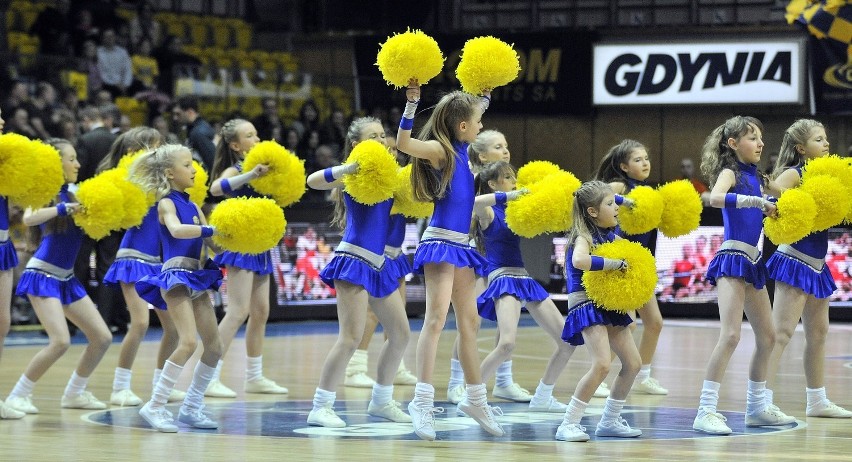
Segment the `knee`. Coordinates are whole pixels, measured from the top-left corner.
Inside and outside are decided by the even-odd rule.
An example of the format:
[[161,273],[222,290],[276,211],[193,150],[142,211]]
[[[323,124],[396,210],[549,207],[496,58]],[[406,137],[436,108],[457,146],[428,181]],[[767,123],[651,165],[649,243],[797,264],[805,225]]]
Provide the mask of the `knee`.
[[757,345],[766,348],[773,348],[776,342],[776,335],[774,330],[768,329],[767,331],[760,334],[761,335],[756,335],[756,341]]
[[128,330],[139,335],[143,335],[147,330],[149,326],[149,321],[147,317],[143,319],[131,319]]
[[268,319],[269,315],[270,309],[268,304],[255,304],[250,311],[250,317],[252,321],[266,323]]
[[609,374],[611,363],[609,359],[604,359],[606,360],[594,361],[592,366],[591,371],[596,377],[602,380]]
[[105,351],[111,345],[113,338],[111,333],[107,330],[97,334],[91,339],[89,339],[90,343],[94,345],[98,348]]
[[222,340],[218,338],[214,341],[210,342],[204,346],[205,352],[209,355],[215,356],[217,358],[221,358],[223,354],[224,346]]
[[495,349],[498,354],[502,357],[510,357],[514,350],[516,345],[514,340],[505,340],[505,342],[502,338]]
[[806,332],[806,339],[807,343],[812,344],[824,344],[827,338],[828,332],[828,324],[816,326],[808,326]]
[[626,373],[630,375],[635,376],[639,371],[641,367],[641,357],[637,351],[635,354],[631,354],[624,358],[621,358],[622,366],[622,370]]
[[646,320],[643,319],[643,331],[658,334],[660,333],[663,327],[663,321],[661,317],[650,317],[650,319]]
[[69,349],[70,345],[70,336],[63,336],[56,338],[50,338],[48,347],[55,352],[55,354],[60,356],[64,354]]
[[720,336],[719,343],[724,349],[735,350],[740,340],[740,332],[732,332],[730,333],[724,333]]
[[179,351],[183,354],[190,356],[196,351],[197,347],[197,340],[193,335],[189,338],[180,338],[177,346],[176,351],[180,350]]
[[446,322],[446,313],[441,314],[434,314],[430,317],[424,321],[423,329],[433,334],[440,333],[443,329]]
[[785,327],[781,328],[775,330],[774,337],[774,343],[778,345],[785,346],[789,343],[794,333],[794,329],[789,329]]

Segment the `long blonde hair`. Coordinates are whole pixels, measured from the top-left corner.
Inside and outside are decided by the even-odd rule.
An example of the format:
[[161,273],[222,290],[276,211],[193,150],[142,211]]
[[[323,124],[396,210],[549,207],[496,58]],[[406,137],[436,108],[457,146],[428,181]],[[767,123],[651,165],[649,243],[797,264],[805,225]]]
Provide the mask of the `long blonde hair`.
[[154,149],[162,143],[162,136],[159,131],[151,127],[142,126],[132,128],[118,136],[113,143],[108,153],[97,166],[97,173],[116,167],[123,156],[141,150],[145,150]]
[[247,120],[238,118],[229,120],[224,123],[220,131],[220,138],[216,147],[214,163],[209,177],[208,186],[212,184],[229,167],[233,166],[240,161],[239,153],[230,148],[230,143],[235,140],[238,134],[236,129],[244,123],[250,123]]
[[728,144],[728,138],[740,139],[750,133],[755,132],[755,127],[763,132],[763,125],[758,119],[748,116],[734,116],[721,125],[715,128],[706,139],[702,151],[702,157],[700,169],[705,178],[711,186],[716,182],[720,173],[725,169],[730,169],[735,173],[738,183],[742,179],[735,152]]
[[[581,186],[574,194],[574,202],[572,214],[572,225],[566,236],[569,247],[573,245],[577,238],[583,238],[587,240],[591,246],[593,242],[593,233],[597,234],[598,227],[593,217],[588,214],[588,207],[599,208],[604,199],[610,194],[612,194],[612,190],[608,183],[597,180],[584,182]],[[566,256],[566,268],[570,260],[570,256]]]
[[803,156],[796,150],[796,145],[805,145],[812,129],[819,127],[824,127],[821,122],[811,119],[798,119],[789,127],[785,131],[777,160],[772,173],[772,177],[775,178],[788,168],[803,164],[804,162]]
[[418,158],[414,159],[411,178],[414,196],[418,201],[431,202],[444,196],[448,188],[456,167],[456,154],[453,142],[457,136],[457,127],[461,122],[470,120],[479,101],[476,96],[459,91],[454,91],[442,97],[434,109],[430,117],[420,131],[417,138],[424,141],[429,140],[437,140],[444,149],[444,165],[441,170],[440,176],[433,170],[429,162]]
[[166,169],[173,167],[175,162],[175,154],[183,150],[188,150],[188,147],[178,144],[165,144],[153,150],[146,152],[134,161],[130,168],[129,174],[130,180],[137,184],[147,193],[153,193],[156,199],[159,200],[168,194],[172,188],[170,183],[165,173]]
[[[363,133],[367,125],[375,123],[381,125],[381,121],[375,117],[368,116],[355,119],[350,123],[347,131],[344,148],[344,161],[346,160],[356,144],[363,140]],[[342,230],[346,225],[346,209],[342,193],[336,189],[331,191],[331,197],[334,203],[334,209],[331,224]]]

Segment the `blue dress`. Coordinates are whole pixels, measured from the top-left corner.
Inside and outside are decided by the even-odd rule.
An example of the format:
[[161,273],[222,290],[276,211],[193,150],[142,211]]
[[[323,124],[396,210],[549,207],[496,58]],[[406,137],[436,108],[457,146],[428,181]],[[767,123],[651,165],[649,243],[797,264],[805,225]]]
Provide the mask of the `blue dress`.
[[335,280],[340,280],[364,287],[368,294],[377,298],[386,297],[398,289],[399,285],[398,279],[385,268],[386,258],[383,253],[387,239],[390,220],[390,211],[393,201],[390,199],[371,206],[357,203],[346,191],[342,192],[346,208],[346,226],[342,240],[335,250],[333,259],[320,271],[320,277],[327,285],[334,287]]
[[[271,249],[263,253],[257,254],[243,254],[224,250],[219,254],[214,257],[213,261],[220,267],[231,266],[251,271],[259,275],[270,275],[273,271],[273,267],[271,253]],[[231,192],[228,197],[265,197],[257,192],[246,183],[240,188]],[[242,163],[238,162],[234,166],[239,173],[242,173]]]
[[506,204],[498,204],[491,207],[494,214],[494,220],[483,231],[484,244],[486,252],[488,279],[488,285],[486,289],[477,300],[478,309],[480,316],[493,321],[497,321],[495,306],[495,300],[505,295],[511,295],[520,300],[524,304],[530,301],[542,301],[549,297],[547,291],[534,279],[530,277],[524,266],[520,248],[520,237],[509,229],[505,221]]
[[[722,211],[724,227],[724,242],[714,256],[708,267],[706,279],[712,284],[716,285],[716,280],[721,277],[731,277],[740,278],[753,285],[757,289],[764,288],[766,276],[766,266],[761,260],[761,252],[757,247],[762,229],[763,214],[760,208],[751,207],[747,208],[724,207]],[[741,178],[730,192],[743,195],[762,197],[761,186],[757,173],[757,165],[738,163]]]
[[18,263],[17,253],[9,236],[9,208],[7,198],[0,195],[0,271],[5,271],[17,267]]
[[412,267],[407,255],[403,254],[401,248],[404,241],[406,229],[406,223],[405,216],[399,214],[395,214],[390,216],[389,232],[384,251],[386,262],[387,271],[397,279],[403,278],[413,272]]
[[[59,299],[62,305],[69,305],[83,298],[87,295],[84,287],[74,275],[74,266],[83,238],[83,233],[70,218],[56,218],[67,221],[67,228],[61,232],[45,233],[46,224],[39,225],[43,235],[41,243],[31,259],[29,260],[17,286],[16,295],[23,296],[28,295],[55,298]],[[68,191],[68,184],[64,184],[61,189],[59,196],[61,202],[74,202]]]
[[[444,197],[435,201],[434,211],[429,224],[422,237],[415,253],[414,270],[421,274],[426,263],[449,263],[457,267],[472,267],[479,276],[486,276],[487,260],[470,245],[469,233],[475,195],[474,178],[469,166],[469,161],[467,152],[468,144],[456,141],[453,145],[456,151],[454,160],[455,164],[454,173]],[[441,171],[435,171],[436,176],[440,177]]]
[[[568,312],[561,338],[570,344],[576,346],[585,344],[581,331],[590,326],[598,325],[627,326],[633,322],[632,318],[626,314],[608,310],[601,308],[589,299],[582,284],[583,271],[573,266],[572,258],[574,247],[572,242],[566,251],[565,263],[568,300]],[[612,242],[615,238],[614,232],[601,229],[593,230],[593,245],[598,245],[607,242]]]
[[[837,288],[831,273],[825,262],[828,245],[828,230],[811,233],[799,241],[789,245],[780,245],[776,251],[767,262],[768,275],[773,279],[801,289],[806,293],[820,299],[830,297]],[[796,167],[801,178],[801,166]]]
[[162,268],[157,204],[155,204],[147,213],[139,226],[127,229],[122,239],[116,258],[104,276],[103,283],[110,285],[117,285],[121,283],[134,284],[145,276],[154,276],[160,273]]
[[[653,240],[656,236],[657,231],[656,228],[645,233],[633,235],[625,233],[618,227],[616,233],[623,238],[634,242],[638,243],[650,251]],[[624,195],[626,195],[638,186],[646,186],[646,182],[628,178]]]
[[[178,286],[187,286],[192,299],[207,295],[207,290],[217,290],[221,284],[222,274],[218,267],[209,260],[202,264],[200,260],[203,241],[201,237],[186,239],[175,239],[164,224],[159,224],[159,232],[164,263],[160,274],[145,276],[134,285],[140,297],[159,309],[168,309],[160,291],[168,291]],[[177,216],[182,224],[200,225],[198,209],[195,204],[190,201],[187,193],[173,190],[165,197],[172,200],[175,206]]]

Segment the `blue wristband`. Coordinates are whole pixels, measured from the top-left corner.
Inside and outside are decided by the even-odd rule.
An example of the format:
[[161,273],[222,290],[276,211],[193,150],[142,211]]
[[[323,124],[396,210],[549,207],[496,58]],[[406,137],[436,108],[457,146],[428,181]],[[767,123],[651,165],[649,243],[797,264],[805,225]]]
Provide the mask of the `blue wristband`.
[[727,193],[725,197],[725,208],[736,208],[737,206],[737,194],[733,193]]
[[590,270],[594,271],[598,271],[603,270],[604,266],[604,258],[599,256],[591,256],[591,265]]
[[205,225],[201,227],[201,236],[199,237],[205,238],[213,236],[214,232],[214,226]]
[[504,192],[496,192],[495,195],[495,203],[499,205],[506,204],[507,200],[507,194]]
[[221,180],[220,185],[221,188],[223,193],[226,194],[230,195],[233,191],[228,178],[226,178]]
[[56,205],[57,213],[58,216],[67,216],[68,214],[67,208],[65,203],[61,202]]
[[403,130],[412,130],[412,129],[414,125],[414,120],[413,118],[409,119],[404,117],[402,117],[400,121],[400,123],[399,128]]
[[324,178],[327,183],[333,183],[335,180],[333,173],[332,167],[329,167],[323,170],[323,172]]
[[623,204],[624,200],[624,196],[623,196],[619,194],[615,194],[614,196],[614,200],[615,204],[620,206]]

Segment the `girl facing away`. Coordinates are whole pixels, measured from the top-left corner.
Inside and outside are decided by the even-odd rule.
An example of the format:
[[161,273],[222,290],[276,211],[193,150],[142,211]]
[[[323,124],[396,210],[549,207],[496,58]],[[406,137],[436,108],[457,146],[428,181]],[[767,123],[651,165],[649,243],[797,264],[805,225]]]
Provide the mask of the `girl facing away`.
[[[832,275],[825,262],[828,245],[828,230],[810,234],[796,243],[780,246],[767,262],[768,275],[776,281],[772,314],[775,336],[775,343],[769,361],[767,376],[768,385],[775,381],[782,355],[801,318],[806,340],[803,362],[806,379],[807,417],[852,418],[851,412],[831,402],[827,397],[825,387],[825,348],[829,325],[829,298],[836,288]],[[800,119],[793,123],[785,132],[773,176],[780,188],[791,188],[800,185],[803,166],[809,160],[829,154],[830,145],[825,128],[820,122],[810,119]],[[773,392],[767,385],[766,400],[772,408]]]

